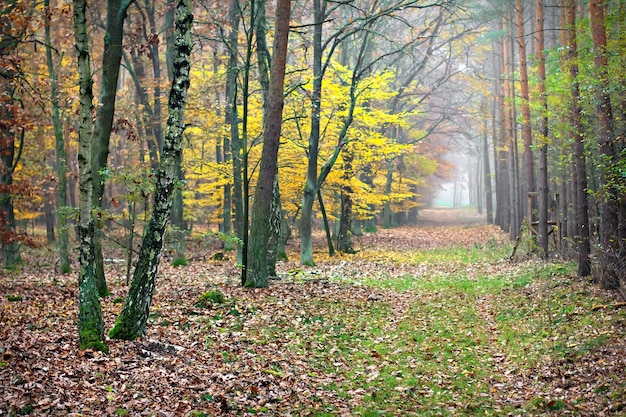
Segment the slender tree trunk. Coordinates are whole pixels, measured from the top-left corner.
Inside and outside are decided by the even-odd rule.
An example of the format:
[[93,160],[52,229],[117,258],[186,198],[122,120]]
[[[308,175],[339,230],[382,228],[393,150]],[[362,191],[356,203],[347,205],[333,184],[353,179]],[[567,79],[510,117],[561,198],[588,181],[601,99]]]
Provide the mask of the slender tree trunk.
[[282,121],[282,114],[284,103],[284,95],[283,90],[285,74],[291,4],[291,0],[278,0],[276,11],[276,29],[270,75],[270,83],[268,92],[266,124],[264,130],[263,148],[252,213],[252,221],[248,251],[248,261],[245,287],[264,288],[268,286],[268,270],[267,266],[268,240],[270,236],[270,219],[273,187],[277,170],[277,161]]
[[314,26],[313,49],[313,84],[311,110],[311,130],[309,138],[307,174],[303,195],[300,236],[300,264],[305,265],[314,265],[312,239],[313,206],[317,192],[318,160],[320,133],[321,105],[322,79],[322,34],[324,15],[322,4],[323,0],[314,0]]
[[[100,209],[104,209],[104,177],[99,173],[107,167],[109,151],[109,144],[113,122],[119,73],[123,50],[122,46],[123,28],[126,12],[133,0],[107,0],[107,16],[104,40],[104,50],[102,60],[102,82],[100,96],[96,112],[92,143],[92,172],[94,176],[93,187],[93,207]],[[96,233],[93,239],[95,259],[95,270],[97,287],[101,298],[109,295],[104,272],[100,233]]]
[[352,191],[351,181],[354,176],[353,163],[354,153],[351,145],[347,147],[343,155],[343,183],[341,193],[341,213],[339,231],[337,239],[338,241],[338,251],[345,253],[354,253],[351,236],[352,216]]
[[[0,182],[2,189],[0,196],[0,240],[2,256],[2,261],[4,268],[12,268],[21,262],[20,248],[15,229],[15,223],[13,201],[11,189],[13,185],[13,174],[19,160],[19,152],[16,156],[16,140],[22,143],[18,147],[21,151],[25,132],[23,128],[15,131],[13,127],[13,122],[15,115],[13,108],[19,106],[19,101],[15,98],[16,88],[14,84],[15,78],[19,75],[15,69],[5,69],[0,80],[0,102],[4,105],[0,106]],[[15,48],[16,42],[8,36],[0,38],[0,54],[9,53]]]
[[[533,192],[536,190],[536,182],[534,172],[534,162],[532,148],[532,135],[530,115],[530,105],[526,48],[526,44],[524,28],[524,8],[522,0],[515,0],[515,13],[517,34],[520,86],[522,121],[522,137],[524,145],[524,170],[526,187],[525,192]],[[522,195],[522,201],[518,201],[519,207],[524,207],[523,203],[526,199],[526,193]],[[517,217],[521,219],[522,215]]]
[[514,147],[512,109],[511,95],[512,85],[510,78],[512,73],[511,66],[511,55],[512,51],[509,38],[503,41],[503,52],[502,56],[504,77],[503,81],[502,98],[502,109],[503,113],[501,116],[502,125],[501,134],[501,160],[504,173],[502,186],[506,191],[502,198],[506,197],[503,216],[503,230],[509,233],[512,238],[517,234],[516,225],[515,182],[515,165],[514,163],[516,150]]
[[[259,82],[261,86],[263,99],[263,125],[265,129],[267,121],[268,99],[268,94],[270,87],[269,72],[271,59],[269,50],[267,46],[267,37],[266,4],[265,0],[260,0],[258,13],[255,24],[257,33],[257,61],[259,78]],[[277,171],[273,185],[269,224],[269,229],[267,261],[268,276],[276,276],[276,263],[277,257],[285,255],[284,251],[279,248],[282,237],[282,225],[283,219],[278,177],[278,165]]]
[[51,41],[50,13],[49,4],[50,0],[45,0],[44,5],[46,10],[45,27],[46,51],[46,61],[51,84],[51,98],[53,129],[55,138],[56,160],[56,169],[58,181],[57,194],[57,214],[59,254],[59,266],[62,273],[69,273],[71,270],[69,259],[69,245],[67,221],[67,175],[65,143],[59,105],[58,79],[53,60]]
[[79,186],[80,190],[79,205],[80,216],[77,228],[78,233],[80,256],[79,287],[79,304],[78,321],[80,348],[107,351],[108,348],[104,342],[104,326],[95,275],[95,265],[93,239],[94,233],[94,224],[92,216],[92,203],[93,181],[91,158],[93,97],[88,38],[86,24],[86,0],[73,0],[75,44],[78,55],[78,64],[80,95],[80,115],[78,160],[79,166]]
[[601,163],[600,176],[600,203],[601,225],[600,241],[603,252],[603,270],[601,280],[602,286],[607,289],[618,289],[620,285],[620,275],[624,272],[620,270],[620,241],[618,236],[619,220],[619,206],[620,192],[616,190],[613,183],[612,174],[615,170],[616,152],[614,143],[616,138],[613,126],[613,114],[609,92],[611,88],[609,81],[607,41],[604,10],[606,6],[606,2],[602,0],[590,0],[588,4],[594,48],[595,76],[597,81],[596,90],[596,112],[598,116],[598,137],[600,144]]
[[484,110],[483,127],[483,144],[482,148],[484,181],[485,199],[485,205],[487,220],[489,224],[494,224],[493,213],[492,179],[490,167],[489,147],[488,136],[489,135],[487,119],[487,112]]
[[191,28],[193,18],[191,0],[176,0],[175,51],[173,57],[174,74],[168,102],[168,116],[166,134],[157,176],[152,217],[146,227],[136,267],[124,307],[109,334],[110,338],[131,340],[144,335],[153,293],[156,283],[156,276],[163,246],[163,240],[166,226],[171,214],[173,189],[176,181],[175,164],[182,150],[182,135],[185,127],[184,120],[184,112],[190,80]]
[[540,125],[539,129],[540,137],[538,138],[539,156],[539,192],[538,201],[539,205],[538,232],[538,245],[541,257],[548,257],[548,208],[549,204],[548,163],[547,159],[548,149],[548,105],[545,85],[546,75],[545,61],[544,20],[544,7],[543,0],[536,0],[536,46],[537,50],[536,55],[538,67],[537,71],[538,83],[538,91],[541,113],[539,120]]
[[[226,79],[226,96],[225,123],[230,126],[230,133],[224,136],[223,144],[225,164],[232,160],[233,166],[233,184],[225,184],[223,191],[224,198],[223,213],[223,232],[227,237],[232,231],[232,205],[234,192],[235,214],[235,230],[237,238],[242,239],[243,229],[243,218],[242,185],[239,130],[238,125],[237,102],[237,90],[238,42],[240,15],[238,4],[238,0],[232,0],[229,11],[229,20],[231,28],[228,36],[227,45],[229,58]],[[228,239],[223,244],[225,250],[232,250],[232,240]],[[241,245],[238,245],[238,260],[241,261]]]
[[587,183],[583,131],[581,120],[581,108],[579,103],[580,95],[578,80],[578,66],[577,62],[578,58],[575,21],[576,11],[575,0],[565,0],[568,37],[568,59],[570,76],[571,104],[571,126],[574,138],[574,165],[576,173],[575,189],[576,193],[576,212],[577,228],[574,238],[578,246],[578,276],[587,276],[591,273],[590,250],[590,237],[588,213]]
[[143,108],[142,119],[145,126],[145,131],[146,143],[150,160],[150,167],[155,173],[158,168],[159,150],[159,142],[157,134],[155,134],[153,124],[154,116],[151,104],[148,99],[147,90],[145,86],[147,80],[143,63],[138,54],[136,48],[133,48],[130,53],[130,59],[126,53],[124,56],[126,66],[135,85],[137,100]]
[[322,193],[320,188],[317,193],[317,198],[321,213],[326,237],[327,245],[329,253],[329,256],[335,256],[335,251],[334,246],[332,240],[332,236],[328,219],[327,214],[324,203]]

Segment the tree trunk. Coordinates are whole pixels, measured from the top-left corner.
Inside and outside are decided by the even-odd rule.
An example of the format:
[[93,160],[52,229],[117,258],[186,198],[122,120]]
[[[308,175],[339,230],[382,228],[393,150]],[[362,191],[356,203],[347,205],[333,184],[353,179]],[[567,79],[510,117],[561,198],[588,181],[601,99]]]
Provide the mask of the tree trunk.
[[46,58],[48,73],[51,84],[51,98],[53,129],[55,138],[56,160],[56,169],[58,181],[57,194],[57,217],[58,233],[59,255],[59,265],[61,273],[69,273],[71,270],[69,259],[69,245],[67,221],[67,173],[65,143],[59,105],[58,79],[53,60],[51,42],[51,32],[49,10],[49,6],[50,0],[45,0],[44,5],[46,9],[45,28],[46,50]]
[[573,131],[574,141],[574,165],[576,173],[575,189],[576,193],[576,203],[575,208],[576,212],[577,228],[574,238],[578,246],[578,276],[587,276],[591,273],[590,250],[590,237],[588,213],[587,183],[583,131],[581,119],[581,107],[579,103],[580,93],[577,77],[578,75],[576,29],[576,9],[575,0],[565,0],[568,37],[568,58],[570,77],[571,105],[570,124]]
[[[171,214],[171,222],[174,247],[172,265],[186,265],[186,239],[188,227],[187,223],[184,218],[184,209],[183,192],[185,181],[185,176],[182,169],[183,161],[183,151],[178,156],[175,165],[175,170],[176,184],[173,191],[173,200]],[[155,129],[161,142],[163,142],[163,137],[161,121],[161,93],[160,89],[161,69],[158,46],[158,42],[150,42],[151,57],[155,82],[153,91],[155,115],[156,117],[154,121]],[[152,35],[157,33],[155,18],[155,10],[154,1],[152,1],[147,14]],[[173,20],[166,18],[165,23],[172,26],[165,28],[166,38],[168,33],[172,33],[174,24]],[[166,41],[166,62],[168,57],[173,57],[173,51],[167,51],[167,48],[175,48],[174,44]],[[168,79],[170,83],[173,81],[173,73],[168,72]]]
[[[2,261],[4,268],[12,268],[21,262],[19,247],[16,234],[12,192],[13,180],[13,173],[20,155],[15,156],[16,140],[19,130],[20,139],[23,143],[24,133],[24,127],[17,129],[13,126],[15,117],[13,108],[19,106],[15,96],[16,87],[14,83],[15,79],[19,74],[15,68],[3,68],[0,84],[0,124],[0,170],[0,240],[2,255]],[[2,33],[0,40],[0,55],[11,54],[17,45],[18,41],[10,36],[11,19],[3,19],[3,31],[9,29],[6,33]]]
[[522,107],[522,137],[524,145],[524,165],[526,184],[526,191],[530,192],[534,192],[536,188],[534,170],[534,166],[532,148],[532,135],[530,115],[530,106],[528,76],[525,35],[524,30],[524,25],[523,0],[515,0],[515,10],[517,34],[519,68],[520,78],[520,91]]
[[114,326],[109,333],[110,338],[131,340],[144,335],[152,297],[156,282],[156,276],[163,246],[163,240],[166,226],[171,214],[173,188],[176,180],[175,167],[176,161],[182,151],[182,136],[184,129],[184,112],[190,80],[190,56],[192,45],[190,32],[193,18],[191,4],[191,0],[177,0],[176,5],[176,31],[175,50],[173,60],[174,75],[168,101],[168,116],[166,134],[157,177],[152,216],[145,230],[137,264],[123,310],[118,317]]
[[[109,152],[109,144],[113,122],[119,73],[123,49],[122,48],[123,26],[127,10],[133,0],[107,0],[107,16],[104,40],[104,50],[102,58],[102,79],[100,96],[96,112],[92,144],[92,172],[94,176],[93,187],[93,207],[100,209],[104,209],[104,178],[100,174],[102,170],[106,169]],[[96,233],[93,239],[95,258],[95,269],[98,291],[101,297],[109,295],[104,272],[100,233]]]
[[591,25],[591,31],[594,45],[596,90],[596,112],[598,116],[598,135],[601,159],[600,168],[600,203],[601,225],[600,241],[603,254],[601,284],[605,289],[618,289],[620,285],[620,274],[624,274],[620,269],[620,243],[618,235],[619,219],[619,206],[620,192],[616,190],[611,178],[615,169],[616,158],[615,141],[616,137],[613,126],[613,114],[609,92],[611,88],[609,81],[607,41],[604,15],[605,1],[597,0],[590,0],[588,7]]
[[538,91],[541,113],[539,120],[540,125],[539,128],[540,137],[538,138],[539,156],[539,192],[538,201],[539,205],[538,228],[538,239],[539,255],[543,257],[548,257],[548,211],[549,201],[547,152],[548,148],[548,105],[545,87],[546,73],[545,62],[544,19],[544,7],[543,0],[536,0],[536,55],[538,67],[537,71],[538,85]]
[[323,0],[314,0],[313,70],[313,84],[311,110],[311,130],[309,138],[307,175],[303,193],[300,235],[300,264],[305,265],[314,265],[312,241],[313,206],[317,192],[318,160],[320,133],[322,78],[322,34],[324,17],[325,13],[322,4]]
[[[255,25],[257,33],[257,61],[259,82],[261,86],[263,99],[263,126],[266,126],[268,114],[268,94],[270,87],[270,82],[269,75],[271,58],[269,50],[267,46],[267,37],[266,4],[265,0],[260,0],[258,13],[256,19]],[[283,219],[278,177],[278,166],[273,184],[272,199],[269,222],[269,235],[267,243],[267,259],[268,276],[276,276],[276,261],[279,256],[281,257],[286,255],[284,249],[279,248],[282,237],[282,225]]]
[[[235,232],[238,239],[243,240],[243,212],[242,189],[242,179],[237,104],[238,48],[240,13],[238,6],[238,0],[233,0],[230,6],[229,15],[230,30],[227,42],[229,60],[226,78],[226,94],[225,123],[230,126],[230,134],[224,136],[223,146],[224,152],[224,162],[227,163],[232,160],[233,166],[233,185],[225,183],[223,191],[224,198],[222,230],[227,237],[232,231],[232,205],[235,204]],[[232,250],[232,240],[227,238],[224,242],[223,246],[225,250]],[[238,243],[238,261],[241,262],[241,245]]]
[[86,0],[73,0],[75,41],[78,54],[78,64],[80,95],[79,149],[78,153],[79,173],[79,223],[77,227],[80,254],[79,289],[79,306],[78,321],[80,348],[107,351],[108,348],[104,342],[104,326],[96,283],[93,240],[94,232],[94,225],[92,215],[92,203],[93,181],[91,158],[93,97],[88,38],[86,24]]
[[352,216],[352,191],[351,181],[354,176],[353,163],[354,154],[352,146],[348,146],[343,155],[343,183],[341,191],[341,211],[339,231],[337,238],[338,244],[337,246],[339,251],[345,253],[354,253],[351,236]]
[[486,103],[483,101],[483,142],[482,146],[483,168],[484,181],[485,203],[487,222],[490,224],[494,224],[493,213],[492,178],[491,178],[489,145],[488,136],[489,135],[487,119],[487,112],[485,111]]
[[277,168],[277,161],[280,138],[284,100],[283,88],[284,84],[291,3],[291,0],[278,0],[276,12],[275,36],[270,74],[270,83],[268,92],[266,120],[262,153],[259,174],[252,213],[252,221],[248,251],[248,260],[245,287],[264,288],[268,286],[268,275],[269,271],[267,267],[268,240],[270,236],[270,217],[272,201],[272,194]]

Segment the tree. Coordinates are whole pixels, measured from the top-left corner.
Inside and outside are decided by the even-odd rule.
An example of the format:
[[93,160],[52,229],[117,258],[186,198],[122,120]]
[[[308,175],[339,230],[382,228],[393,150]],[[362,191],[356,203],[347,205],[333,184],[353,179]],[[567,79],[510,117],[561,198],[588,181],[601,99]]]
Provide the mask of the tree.
[[607,40],[604,11],[607,2],[600,0],[591,0],[588,5],[591,27],[591,32],[594,46],[596,85],[596,112],[598,116],[598,136],[600,147],[601,164],[600,169],[600,186],[601,192],[599,196],[601,211],[601,226],[600,241],[602,249],[603,263],[603,269],[601,284],[608,289],[618,289],[620,285],[620,243],[618,235],[619,219],[619,203],[620,195],[611,182],[611,173],[614,169],[616,162],[615,136],[613,124],[613,112],[609,92],[611,87],[609,81]]
[[191,26],[193,19],[191,0],[177,0],[176,5],[175,34],[175,51],[173,55],[173,78],[168,103],[168,116],[165,139],[157,175],[151,219],[146,227],[136,267],[124,307],[109,334],[110,338],[132,340],[145,334],[146,325],[153,293],[156,283],[156,276],[163,247],[163,242],[166,226],[171,214],[173,189],[176,181],[176,161],[182,151],[182,136],[185,128],[184,117],[187,94],[190,83]]
[[79,287],[79,309],[78,320],[80,348],[107,351],[108,348],[104,342],[104,328],[98,290],[96,284],[93,241],[94,233],[94,223],[92,215],[92,203],[93,179],[91,159],[92,151],[92,121],[93,97],[89,47],[86,19],[86,0],[74,0],[73,5],[75,41],[77,49],[80,95],[79,149],[78,153],[80,194],[79,201],[79,222],[77,226],[80,256]]
[[248,269],[244,286],[249,287],[267,287],[269,271],[267,265],[268,242],[270,235],[270,220],[273,190],[274,189],[284,101],[283,89],[285,73],[291,4],[291,0],[279,0],[276,9],[275,37],[271,64],[269,86],[267,97],[267,105],[266,121],[263,136],[263,148],[252,213],[252,221],[248,251],[248,265],[243,265]]
[[64,273],[69,273],[71,270],[69,259],[69,252],[68,248],[69,244],[67,223],[67,176],[66,161],[65,142],[60,114],[59,99],[59,92],[58,79],[53,59],[52,48],[51,29],[50,0],[45,0],[44,5],[45,11],[44,21],[46,56],[46,61],[51,84],[51,110],[54,134],[55,138],[56,162],[58,183],[57,196],[57,212],[59,243],[59,264],[60,270]]
[[515,0],[515,12],[517,35],[518,52],[520,84],[521,106],[522,114],[522,136],[524,147],[524,166],[526,185],[526,191],[530,192],[534,192],[536,188],[536,182],[534,172],[534,161],[532,149],[533,143],[530,110],[530,104],[528,74],[524,25],[524,8],[522,0]]
[[538,190],[539,194],[538,199],[539,206],[538,233],[538,244],[540,251],[540,256],[544,257],[548,257],[548,200],[549,196],[548,183],[548,147],[547,143],[548,139],[548,106],[547,95],[545,90],[546,72],[545,61],[544,10],[544,0],[536,0],[536,55],[538,67],[537,72],[538,92],[540,104],[540,120],[538,144],[539,150],[539,185]]
[[[100,95],[96,111],[94,129],[93,127],[92,171],[94,176],[93,187],[93,205],[99,209],[103,209],[104,185],[104,178],[100,174],[106,169],[109,152],[109,145],[113,123],[119,73],[123,51],[122,44],[124,22],[128,8],[134,0],[107,0],[107,13],[104,40],[104,49],[102,57],[102,71]],[[97,234],[93,237],[96,280],[100,297],[109,295],[104,273],[102,251],[99,235]]]
[[[19,97],[18,86],[20,75],[20,60],[14,56],[18,46],[27,33],[28,10],[23,10],[23,6],[20,1],[12,0],[2,4],[0,11],[2,22],[0,37],[0,61],[1,65],[0,78],[0,240],[2,255],[2,261],[4,268],[11,268],[21,261],[19,240],[15,230],[14,199],[15,188],[13,176],[21,155],[25,132],[22,115],[23,105]],[[18,23],[14,23],[13,19],[4,18],[13,14],[21,19],[15,19]]]
[[574,238],[578,246],[578,276],[588,276],[591,272],[590,250],[591,251],[588,208],[586,164],[582,123],[581,119],[580,92],[578,77],[578,53],[576,35],[576,6],[574,0],[564,0],[565,11],[566,15],[567,46],[570,81],[571,104],[570,119],[571,133],[574,139],[574,163],[576,178],[575,186],[577,227]]

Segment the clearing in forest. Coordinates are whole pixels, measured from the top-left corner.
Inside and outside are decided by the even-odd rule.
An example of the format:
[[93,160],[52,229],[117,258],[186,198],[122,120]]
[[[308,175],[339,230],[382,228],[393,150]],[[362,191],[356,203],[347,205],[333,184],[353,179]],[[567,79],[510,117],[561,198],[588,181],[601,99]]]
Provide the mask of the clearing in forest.
[[[503,234],[466,212],[439,210],[422,212],[420,227],[385,230],[354,239],[358,254],[328,258],[318,246],[317,266],[304,268],[291,261],[279,264],[280,276],[268,289],[244,290],[238,286],[239,275],[234,260],[211,261],[211,245],[196,245],[199,260],[186,267],[161,266],[146,338],[132,342],[108,341],[110,354],[78,350],[76,321],[77,297],[76,277],[55,273],[53,254],[39,251],[26,254],[26,266],[20,271],[5,271],[0,278],[0,415],[110,416],[117,415],[185,416],[244,415],[340,416],[621,415],[626,411],[626,309],[592,285],[576,278],[574,264],[558,258],[546,263],[529,258],[507,261],[512,248]],[[111,264],[107,272],[113,295],[102,301],[107,330],[120,312],[127,287],[124,283],[125,265]]]

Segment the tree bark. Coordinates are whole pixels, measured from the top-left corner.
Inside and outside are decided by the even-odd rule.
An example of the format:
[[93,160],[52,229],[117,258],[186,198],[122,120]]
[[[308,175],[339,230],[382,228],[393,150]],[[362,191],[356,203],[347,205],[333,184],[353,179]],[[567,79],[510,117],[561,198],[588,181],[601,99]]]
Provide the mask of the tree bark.
[[192,47],[190,31],[193,18],[191,0],[178,0],[176,4],[175,49],[173,60],[174,75],[168,101],[168,116],[165,140],[157,177],[154,198],[152,216],[145,230],[137,264],[123,310],[118,317],[114,326],[109,333],[110,338],[132,340],[145,334],[146,325],[153,293],[156,283],[156,276],[163,246],[163,239],[167,223],[171,214],[173,189],[176,181],[175,170],[176,161],[182,151],[182,136],[184,129],[184,112],[190,80],[190,55]]
[[616,137],[613,126],[613,114],[609,92],[611,88],[609,81],[607,41],[605,22],[605,12],[606,2],[602,0],[590,0],[588,5],[594,49],[594,56],[596,84],[596,112],[598,116],[598,136],[600,147],[600,203],[601,225],[600,241],[603,254],[601,283],[604,288],[614,290],[620,288],[620,264],[619,260],[620,252],[620,243],[618,235],[619,219],[619,204],[620,192],[616,190],[611,178],[615,169],[616,157],[615,141]]
[[352,215],[352,191],[351,181],[354,176],[353,163],[354,154],[351,146],[348,146],[344,152],[343,157],[343,183],[341,191],[341,215],[340,219],[339,232],[337,237],[338,243],[337,247],[340,252],[351,254],[355,252],[352,243],[351,235]]
[[[230,126],[229,135],[225,135],[223,140],[224,162],[227,163],[232,160],[233,168],[233,184],[225,184],[223,191],[224,198],[223,213],[223,232],[227,237],[232,231],[232,206],[234,201],[235,209],[235,234],[242,241],[243,233],[242,174],[241,169],[240,143],[238,122],[237,103],[238,45],[240,14],[238,6],[238,0],[232,0],[229,11],[229,22],[231,27],[227,41],[228,54],[229,58],[226,79],[226,96],[225,123]],[[224,250],[232,249],[231,239],[226,239],[224,243]],[[238,260],[241,261],[241,245],[238,243]]]
[[488,136],[489,133],[487,119],[488,114],[485,110],[486,103],[483,101],[483,129],[482,133],[483,137],[482,150],[484,183],[485,201],[485,205],[487,221],[490,225],[494,223],[493,212],[492,178],[490,167],[490,158]]
[[300,235],[300,264],[305,265],[314,265],[312,239],[313,206],[318,189],[317,184],[319,151],[322,83],[322,36],[325,11],[322,0],[314,0],[313,70],[313,82],[311,110],[311,129],[309,138],[307,166],[307,175],[303,193]]
[[284,103],[284,97],[283,88],[284,84],[291,4],[291,0],[278,0],[276,11],[275,36],[270,74],[270,83],[268,92],[266,124],[264,130],[264,139],[259,174],[252,212],[252,221],[248,251],[248,260],[245,287],[264,288],[268,286],[268,277],[269,271],[267,267],[268,240],[270,236],[270,217],[272,201],[272,194],[277,168],[277,160],[282,122],[282,114]]
[[55,138],[56,160],[56,169],[58,181],[57,192],[57,214],[58,234],[59,256],[59,265],[61,273],[69,273],[71,270],[69,259],[69,245],[67,221],[67,174],[65,145],[59,103],[58,78],[54,64],[52,52],[51,37],[50,13],[49,6],[50,0],[44,0],[45,14],[46,61],[51,84],[51,98],[53,129]]
[[[532,148],[532,144],[533,140],[532,135],[530,115],[530,105],[528,75],[524,25],[523,0],[515,0],[515,13],[517,34],[518,54],[520,81],[521,109],[522,111],[522,138],[524,145],[524,172],[527,192],[534,192],[536,189],[536,183],[534,171],[534,162]],[[522,201],[527,197],[524,195]]]
[[[16,88],[15,81],[19,75],[19,69],[10,67],[2,70],[2,75],[0,79],[0,102],[4,105],[0,106],[0,195],[0,241],[2,256],[2,261],[4,268],[12,268],[21,262],[20,248],[15,229],[15,223],[12,190],[13,184],[13,174],[19,158],[19,154],[16,155],[16,140],[23,143],[24,135],[24,127],[16,129],[13,125],[15,116],[13,108],[19,106],[19,102],[15,95]],[[19,39],[13,38],[8,30],[0,40],[0,55],[10,54],[17,46]],[[12,25],[9,18],[4,20],[5,29],[10,29]],[[9,15],[12,6],[8,4],[7,8]]]
[[549,199],[548,176],[548,163],[547,159],[548,149],[548,106],[547,97],[545,89],[546,71],[545,63],[544,8],[543,0],[536,0],[536,26],[535,30],[536,36],[536,56],[538,67],[537,71],[538,85],[538,91],[541,113],[539,120],[539,129],[540,137],[538,138],[539,158],[539,185],[538,189],[539,193],[538,200],[539,205],[538,228],[538,239],[539,255],[543,257],[548,257],[548,213]]
[[583,132],[583,127],[581,121],[581,113],[579,84],[577,79],[578,75],[578,56],[576,34],[576,0],[565,0],[568,37],[567,47],[570,78],[571,106],[570,116],[572,133],[574,138],[574,165],[576,173],[575,193],[576,197],[576,212],[577,228],[574,237],[578,247],[578,276],[587,276],[591,274],[590,248],[590,237],[588,213],[587,182]]
[[79,241],[80,259],[79,284],[79,304],[78,323],[80,348],[107,351],[108,348],[104,342],[104,326],[96,283],[93,239],[94,233],[94,224],[92,214],[92,203],[93,181],[91,154],[92,150],[92,123],[93,95],[88,38],[86,24],[86,0],[73,0],[75,42],[78,55],[78,63],[80,99],[79,149],[78,153],[79,173],[79,208],[80,216],[77,228]]
[[[104,208],[104,179],[101,175],[101,171],[106,169],[109,152],[109,144],[113,122],[119,73],[123,51],[122,47],[123,27],[127,9],[134,0],[107,0],[107,17],[104,41],[104,50],[102,58],[102,76],[101,91],[96,113],[93,134],[92,165],[92,172],[94,176],[93,187],[93,207],[100,209]],[[95,269],[98,291],[101,297],[109,295],[104,273],[102,251],[100,239],[100,233],[96,233],[93,239],[95,258]]]

